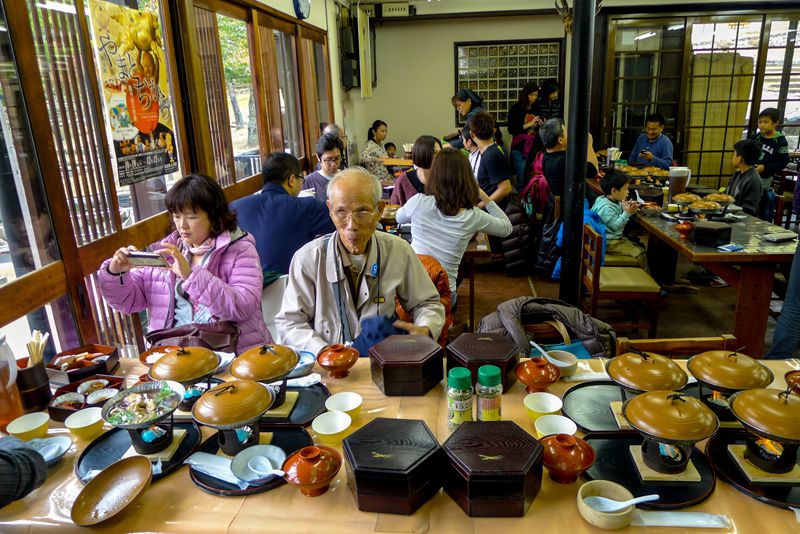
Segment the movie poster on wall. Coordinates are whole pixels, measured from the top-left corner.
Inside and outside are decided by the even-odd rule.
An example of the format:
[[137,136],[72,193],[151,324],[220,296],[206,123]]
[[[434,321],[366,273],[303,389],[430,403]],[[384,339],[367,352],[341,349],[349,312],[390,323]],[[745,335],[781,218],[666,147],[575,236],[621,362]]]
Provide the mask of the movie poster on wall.
[[174,172],[178,170],[168,77],[161,30],[158,17],[151,13],[127,8],[100,0],[89,0],[94,44],[100,71],[100,80],[103,90],[106,119],[112,136],[120,185],[127,185]]

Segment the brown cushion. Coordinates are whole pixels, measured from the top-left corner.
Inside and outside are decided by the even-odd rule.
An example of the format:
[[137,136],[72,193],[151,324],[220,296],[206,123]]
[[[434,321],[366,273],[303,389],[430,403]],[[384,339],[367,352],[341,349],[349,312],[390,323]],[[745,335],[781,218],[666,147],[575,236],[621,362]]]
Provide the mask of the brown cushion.
[[599,290],[604,291],[631,292],[648,292],[657,293],[660,291],[660,287],[647,272],[640,268],[624,267],[602,267],[600,273]]
[[638,267],[638,263],[637,259],[631,256],[612,254],[606,254],[604,257],[604,266],[629,267]]

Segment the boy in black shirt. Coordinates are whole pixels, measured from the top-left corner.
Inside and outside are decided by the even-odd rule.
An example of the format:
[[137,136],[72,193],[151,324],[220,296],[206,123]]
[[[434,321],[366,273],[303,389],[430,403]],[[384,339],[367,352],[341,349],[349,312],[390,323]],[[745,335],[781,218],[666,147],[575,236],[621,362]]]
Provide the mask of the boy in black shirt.
[[[504,210],[507,203],[506,197],[512,190],[510,179],[512,174],[509,161],[503,150],[495,144],[494,139],[495,123],[493,119],[488,113],[481,111],[472,116],[469,121],[469,126],[471,135],[478,147],[480,161],[476,178],[481,189]],[[483,208],[483,201],[478,206]]]
[[777,130],[780,119],[780,112],[775,108],[766,108],[759,113],[758,120],[759,131],[753,138],[761,146],[761,154],[755,167],[762,180],[763,190],[758,216],[763,219],[769,221],[773,220],[776,200],[776,196],[772,188],[774,175],[785,168],[789,162],[788,142],[783,133]]

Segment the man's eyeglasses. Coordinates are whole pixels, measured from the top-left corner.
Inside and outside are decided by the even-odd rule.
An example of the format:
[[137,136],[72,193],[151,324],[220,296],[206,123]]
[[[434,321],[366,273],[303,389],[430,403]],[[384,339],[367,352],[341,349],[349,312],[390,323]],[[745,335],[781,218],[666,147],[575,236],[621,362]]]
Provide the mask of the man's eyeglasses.
[[305,182],[305,178],[303,176],[295,175],[291,175],[293,176],[300,181],[301,185],[302,184]]
[[338,164],[342,161],[342,157],[336,157],[334,158],[322,158],[322,162],[327,164],[331,164],[332,163]]
[[361,224],[370,223],[375,214],[375,210],[359,210],[352,213],[342,209],[333,211],[333,217],[337,222],[346,223],[348,218],[352,217],[355,222]]

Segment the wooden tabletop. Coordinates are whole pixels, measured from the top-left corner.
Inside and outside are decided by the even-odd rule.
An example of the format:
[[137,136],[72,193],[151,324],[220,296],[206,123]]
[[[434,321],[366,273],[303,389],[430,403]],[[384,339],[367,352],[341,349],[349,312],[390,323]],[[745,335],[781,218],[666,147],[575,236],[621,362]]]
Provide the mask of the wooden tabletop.
[[[502,532],[508,534],[539,532],[567,532],[577,534],[596,531],[578,515],[576,497],[581,481],[571,484],[557,484],[544,474],[541,489],[523,518],[471,518],[442,490],[411,516],[359,512],[348,486],[344,466],[328,492],[319,497],[305,497],[295,488],[285,485],[270,491],[246,497],[219,497],[205,493],[190,480],[188,467],[182,467],[150,487],[133,507],[114,519],[84,531],[96,533],[140,532],[144,531],[213,533],[250,532],[309,533],[397,533],[430,532],[438,534],[485,532]],[[80,531],[70,520],[70,508],[82,486],[73,473],[73,465],[88,442],[76,441],[62,461],[50,470],[48,480],[29,496],[0,510],[0,530],[3,534]],[[317,368],[330,392],[355,391],[364,398],[362,410],[354,424],[353,430],[378,417],[417,419],[424,420],[441,444],[451,435],[447,428],[447,401],[443,382],[422,397],[385,397],[372,381],[369,359],[361,358],[345,379],[333,379]],[[759,502],[739,492],[720,479],[710,499],[686,510],[729,515],[733,525],[729,532],[759,532],[770,533],[797,532],[798,525],[793,512]],[[533,436],[534,431],[523,407],[524,386],[517,381],[502,397],[502,419],[514,421]],[[791,369],[800,369],[800,360],[765,361],[776,377],[772,387],[785,388],[784,373]],[[602,371],[605,361],[601,359],[580,361],[578,373]],[[629,527],[621,532],[684,533],[686,529]],[[145,370],[138,360],[124,358],[121,365],[134,377]],[[561,380],[549,390],[560,396],[573,384]],[[51,422],[50,435],[68,435],[62,424]],[[213,430],[203,427],[203,439],[212,437]]]
[[681,239],[679,234],[674,227],[676,223],[670,222],[658,216],[649,216],[637,215],[637,221],[645,230],[666,242],[681,254],[694,263],[731,263],[736,264],[766,262],[791,263],[797,246],[797,241],[789,241],[777,244],[771,243],[762,239],[763,234],[778,232],[786,233],[785,229],[746,214],[746,220],[732,224],[731,242],[743,245],[744,249],[737,252],[728,253],[720,252],[714,248],[693,244],[689,239]]
[[413,162],[411,159],[395,158],[384,158],[383,164],[389,166],[406,166],[410,167],[413,166]]

